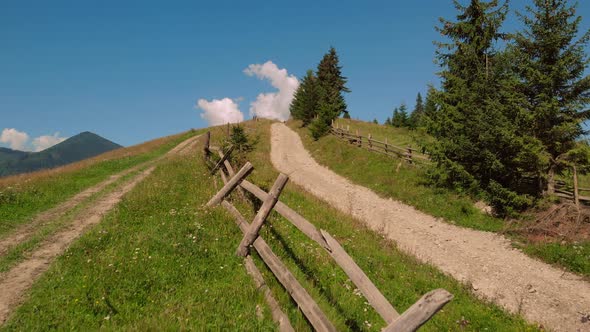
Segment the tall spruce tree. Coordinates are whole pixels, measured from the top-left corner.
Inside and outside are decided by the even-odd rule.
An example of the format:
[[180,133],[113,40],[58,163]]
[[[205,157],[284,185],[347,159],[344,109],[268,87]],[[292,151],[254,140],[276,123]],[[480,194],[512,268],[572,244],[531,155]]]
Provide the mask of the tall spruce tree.
[[394,108],[393,116],[391,120],[392,125],[399,128],[403,127],[407,127],[408,125],[409,120],[407,112],[407,106],[403,103],[398,107]]
[[338,117],[344,112],[346,112],[346,105],[342,93],[351,91],[345,86],[347,81],[346,77],[342,76],[341,69],[342,68],[339,64],[339,59],[335,49],[331,47],[328,53],[326,53],[318,65],[317,74],[317,79],[320,93],[319,98],[319,108],[318,115],[313,122],[324,122],[314,124],[310,128],[312,131],[312,136],[316,139],[326,134],[329,129],[331,121]]
[[422,119],[424,115],[424,106],[422,97],[420,93],[418,93],[416,99],[416,103],[412,112],[410,115],[408,122],[408,126],[412,129],[414,129],[420,126],[422,126]]
[[534,0],[533,5],[526,8],[527,15],[518,13],[525,26],[524,30],[515,34],[512,50],[516,58],[514,70],[518,73],[521,80],[519,87],[525,94],[530,108],[529,121],[529,133],[540,140],[549,156],[544,173],[543,189],[549,194],[554,193],[554,174],[559,171],[569,152],[576,147],[576,140],[584,133],[581,123],[588,119],[590,111],[583,109],[590,101],[590,76],[584,76],[584,72],[589,63],[584,48],[588,43],[590,36],[590,30],[577,39],[581,17],[576,15],[575,5],[569,6],[566,0]]
[[501,5],[496,0],[490,1],[471,0],[468,6],[461,5],[458,1],[453,1],[459,13],[456,23],[440,18],[442,26],[436,29],[451,41],[447,43],[438,43],[437,59],[443,70],[439,74],[442,80],[441,91],[429,93],[429,103],[432,98],[436,106],[436,112],[429,114],[428,131],[437,139],[431,154],[438,167],[431,177],[440,183],[475,192],[483,189],[498,214],[506,214],[529,205],[532,201],[530,195],[521,195],[524,178],[538,167],[538,143],[522,134],[517,121],[523,114],[523,97],[514,91],[515,79],[509,68],[510,60],[494,48],[495,42],[506,37],[499,31],[508,10],[507,2]]
[[308,70],[300,85],[296,91],[290,107],[290,112],[294,119],[302,120],[302,126],[306,126],[312,122],[318,111],[319,95],[319,89],[317,79],[312,70]]

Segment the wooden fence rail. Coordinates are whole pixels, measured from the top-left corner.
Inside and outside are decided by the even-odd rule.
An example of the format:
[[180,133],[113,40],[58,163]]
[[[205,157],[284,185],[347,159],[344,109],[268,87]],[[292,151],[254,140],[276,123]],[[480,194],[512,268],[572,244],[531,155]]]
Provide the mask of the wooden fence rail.
[[[320,331],[335,331],[333,324],[328,320],[317,304],[270,248],[258,233],[269,214],[273,209],[328,252],[334,260],[366,298],[368,302],[384,320],[387,325],[383,331],[415,331],[426,322],[454,297],[444,289],[437,289],[425,295],[404,313],[400,315],[371,281],[368,277],[332,236],[323,230],[319,230],[311,223],[279,200],[279,196],[288,179],[286,175],[280,174],[269,193],[263,190],[245,179],[254,167],[248,162],[239,172],[235,173],[229,162],[220,149],[209,145],[207,138],[204,148],[206,158],[210,157],[209,149],[217,151],[221,159],[216,165],[224,165],[217,168],[225,184],[217,194],[206,204],[212,206],[220,203],[225,208],[232,214],[243,233],[244,237],[236,253],[249,259],[247,248],[251,245],[259,254],[265,263],[292,297],[315,330]],[[262,206],[251,224],[247,222],[238,210],[229,202],[225,199],[236,188],[240,188],[250,193],[263,202]],[[283,328],[286,322],[275,319],[280,324],[281,330],[289,330],[290,326]],[[270,300],[269,305],[277,302]],[[279,313],[276,317],[283,317]]]
[[388,143],[387,140],[381,141],[373,138],[371,134],[364,136],[360,134],[357,129],[356,134],[352,134],[349,129],[335,127],[331,127],[330,133],[348,142],[375,152],[384,154],[393,157],[401,158],[409,163],[412,163],[416,161],[425,162],[430,162],[430,158],[427,156],[422,154],[417,150],[408,146],[409,147],[401,147]]

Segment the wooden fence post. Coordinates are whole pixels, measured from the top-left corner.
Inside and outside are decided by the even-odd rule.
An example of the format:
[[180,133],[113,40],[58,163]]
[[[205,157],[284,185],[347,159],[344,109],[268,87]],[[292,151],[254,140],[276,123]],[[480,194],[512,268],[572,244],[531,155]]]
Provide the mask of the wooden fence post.
[[578,181],[576,165],[574,165],[572,166],[573,172],[573,181],[574,191],[573,189],[574,202],[577,208],[579,209],[579,198]]
[[368,137],[368,144],[369,148],[372,148],[372,143],[371,141],[372,137],[372,136],[369,132]]
[[398,313],[366,275],[362,270],[352,259],[334,238],[325,231],[320,229],[322,235],[330,247],[329,253],[332,257],[348,276],[363,294],[370,304],[388,324],[389,324],[399,317]]
[[248,255],[249,250],[249,246],[253,244],[256,239],[261,228],[266,219],[274,207],[278,200],[281,192],[288,181],[288,176],[282,173],[280,173],[268,194],[267,198],[263,203],[250,226],[249,230],[244,236],[237,250],[237,255],[244,257]]
[[413,163],[412,156],[412,150],[410,146],[408,146],[407,149],[407,155],[408,161],[411,165]]
[[253,168],[252,164],[248,161],[240,170],[237,174],[230,179],[224,186],[205,206],[210,207],[218,204],[237,187],[242,180],[252,172]]
[[416,331],[447,303],[453,298],[453,295],[443,289],[436,289],[426,294],[419,300],[402,314],[399,318],[382,330],[384,332],[397,332]]
[[228,150],[221,158],[213,168],[211,171],[212,176],[223,163],[228,159],[234,148],[233,144]]
[[204,155],[204,158],[207,159],[209,155],[210,151],[209,149],[210,145],[210,141],[211,133],[210,131],[207,131],[205,135],[203,151]]
[[362,146],[362,135],[361,137],[359,129],[356,129],[356,135],[358,139],[357,142],[357,144],[359,147]]
[[[285,288],[297,304],[299,308],[307,318],[316,331],[336,331],[335,328],[309,294],[301,285],[298,281],[288,269],[272,251],[262,237],[258,237],[254,242],[254,246],[260,256],[279,281]],[[247,232],[249,226],[243,217],[240,218],[236,216],[236,221],[243,233]],[[232,205],[226,201],[222,201],[223,206],[229,209]],[[234,208],[232,214],[242,215]]]

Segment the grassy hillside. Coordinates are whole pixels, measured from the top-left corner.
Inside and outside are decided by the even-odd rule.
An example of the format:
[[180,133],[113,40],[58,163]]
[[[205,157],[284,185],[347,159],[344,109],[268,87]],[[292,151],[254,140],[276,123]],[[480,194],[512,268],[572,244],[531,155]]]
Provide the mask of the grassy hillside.
[[[291,128],[298,132],[305,146],[317,162],[346,177],[355,183],[371,189],[384,197],[390,197],[405,203],[433,216],[441,218],[447,222],[484,231],[505,232],[518,225],[509,225],[507,221],[484,214],[474,206],[475,200],[447,189],[432,187],[427,180],[427,165],[411,166],[400,160],[372,152],[347,143],[331,135],[326,136],[317,141],[312,139],[307,128],[300,128],[300,123],[293,121],[288,123]],[[531,242],[526,238],[519,236],[514,238],[514,244],[528,254],[590,278],[590,241],[571,243]],[[389,142],[403,146],[419,147],[419,142],[428,142],[429,138],[425,134],[401,128],[396,128],[360,121],[339,119],[337,123],[344,126],[348,125],[353,133],[358,127],[363,135],[370,133],[378,140],[387,137]]]
[[83,132],[49,148],[40,152],[25,152],[6,149],[0,150],[0,176],[5,176],[36,171],[36,170],[53,168],[96,156],[103,153],[120,148],[121,146],[97,135],[90,132]]
[[[210,177],[201,156],[197,155],[165,160],[145,181],[135,188],[103,222],[81,238],[59,259],[31,291],[30,297],[3,329],[8,330],[66,329],[93,330],[101,328],[122,330],[234,330],[255,331],[276,329],[265,304],[235,252],[242,235],[232,218],[220,207],[206,210],[203,206],[221,185],[221,179]],[[441,287],[450,291],[456,298],[423,327],[423,331],[457,330],[474,331],[537,331],[518,317],[506,313],[494,305],[478,300],[469,289],[430,266],[418,263],[415,259],[398,251],[395,245],[290,183],[281,196],[281,200],[292,207],[317,226],[333,234],[398,310],[403,311],[427,291]],[[264,238],[316,300],[339,330],[378,331],[384,325],[379,317],[356,292],[346,276],[332,261],[326,253],[274,212],[261,232]],[[246,122],[250,135],[259,137],[259,144],[246,158],[256,166],[249,179],[267,190],[278,174],[270,165],[270,121]],[[255,260],[266,280],[297,331],[311,330],[309,325],[289,296],[269,273],[256,255]],[[251,205],[234,197],[234,202],[247,218],[252,218],[255,211]],[[215,128],[212,139],[219,145],[225,129]]]
[[128,148],[119,149],[79,162],[53,169],[2,178],[0,180],[0,235],[7,233],[39,212],[50,208],[81,191],[104,180],[111,175],[146,161],[151,160],[163,154],[184,140],[196,134],[195,132],[187,132],[181,134],[158,139]]

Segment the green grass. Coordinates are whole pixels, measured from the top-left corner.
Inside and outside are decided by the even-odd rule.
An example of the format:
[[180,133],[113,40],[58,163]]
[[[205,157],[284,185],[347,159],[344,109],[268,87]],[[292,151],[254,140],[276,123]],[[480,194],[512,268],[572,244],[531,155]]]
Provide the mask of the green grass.
[[[383,197],[390,197],[413,206],[417,209],[433,216],[442,218],[449,222],[465,227],[488,231],[498,231],[503,230],[505,224],[502,220],[483,213],[476,208],[472,199],[456,194],[449,190],[430,186],[426,180],[426,166],[412,166],[398,159],[376,153],[345,142],[332,135],[325,136],[316,142],[312,139],[307,128],[300,128],[299,122],[289,122],[290,127],[297,131],[302,140],[304,145],[317,162],[327,167],[355,183],[371,189]],[[382,128],[386,130],[393,130],[400,135],[394,134],[401,142],[402,136],[399,128]],[[386,127],[379,125],[364,123],[365,127]],[[362,123],[357,121],[356,125]]]
[[590,277],[590,241],[584,241],[586,242],[572,243],[529,243],[522,246],[522,250],[528,254],[538,257],[547,262],[564,267],[571,271],[581,274],[587,278]]
[[[221,180],[210,176],[200,156],[168,159],[125,197],[115,210],[108,214],[102,222],[75,242],[34,286],[28,298],[2,330],[94,330],[102,328],[112,330],[222,330],[263,331],[276,329],[265,303],[235,252],[242,235],[232,219],[221,206],[206,210],[203,206],[221,185]],[[426,292],[436,288],[444,288],[454,294],[455,299],[423,327],[423,331],[536,331],[535,327],[528,325],[518,316],[509,314],[494,305],[477,299],[467,286],[461,284],[432,267],[400,252],[394,244],[292,184],[288,184],[280,199],[317,226],[333,234],[384,294],[401,313]],[[325,252],[274,212],[260,233],[317,302],[339,330],[379,331],[384,323]],[[260,134],[260,143],[248,158],[256,168],[248,178],[265,189],[269,188],[278,174],[270,164],[269,121],[245,123]],[[298,332],[312,329],[290,297],[255,254],[256,261],[272,291]],[[248,203],[234,199],[235,204],[249,218],[253,217],[256,209]],[[218,127],[213,134],[213,141],[222,138]]]
[[429,136],[423,132],[418,130],[410,130],[407,128],[399,128],[356,120],[338,118],[335,123],[335,124],[344,129],[349,128],[351,133],[356,134],[357,129],[360,135],[367,137],[370,133],[374,139],[384,142],[387,138],[387,142],[401,148],[405,148],[409,146],[415,149],[420,149],[421,145],[432,140]]
[[10,186],[0,187],[0,236],[4,235],[28,220],[36,214],[52,207],[81,191],[106,179],[111,175],[162,155],[182,141],[196,134],[192,132],[187,133],[148,152],[132,156],[128,156],[116,159],[99,162],[93,165],[75,170],[71,172],[65,172],[37,179],[33,181]]
[[[338,211],[292,183],[288,183],[280,198],[286,204],[301,214],[318,228],[326,230],[337,239],[398,311],[402,312],[427,292],[437,288],[444,288],[454,294],[455,299],[423,327],[424,331],[458,330],[475,331],[532,331],[536,328],[528,325],[520,318],[505,312],[493,304],[479,300],[471,293],[470,288],[445,275],[433,267],[419,262],[414,258],[401,252],[394,244],[348,216]],[[339,330],[379,331],[385,325],[379,315],[369,306],[344,273],[332,260],[327,253],[274,211],[260,234],[318,303],[320,307]],[[278,174],[270,164],[270,141],[269,122],[259,121],[245,124],[260,134],[260,143],[247,159],[256,167],[248,179],[268,191]],[[309,325],[288,295],[258,259],[258,264],[278,301],[287,312],[296,330],[309,330]],[[255,213],[255,208],[234,198],[234,203],[250,221]],[[223,136],[221,131],[214,131],[212,136],[213,142]],[[462,327],[461,322],[467,322],[466,326]]]
[[35,229],[33,234],[17,245],[9,249],[4,255],[0,256],[0,273],[6,272],[16,264],[26,258],[26,255],[39,246],[42,242],[62,228],[65,225],[73,220],[80,211],[89,207],[97,201],[101,197],[106,195],[143,170],[147,168],[148,164],[122,177],[113,183],[110,184],[102,190],[92,195],[70,210],[60,217],[47,223],[40,225]]
[[[317,162],[358,184],[371,189],[382,196],[396,199],[432,216],[442,218],[447,222],[479,230],[501,232],[508,230],[505,221],[482,213],[474,207],[474,202],[471,198],[462,196],[447,189],[430,186],[426,180],[427,165],[413,166],[403,163],[397,159],[385,156],[348,144],[332,135],[326,136],[317,141],[313,140],[306,128],[300,128],[299,122],[289,122],[288,125],[298,133],[305,146]],[[589,242],[556,244],[557,243],[533,243],[519,237],[517,242],[525,242],[518,245],[523,251],[531,256],[580,274],[586,277],[590,277],[590,262],[588,258]],[[395,141],[403,146],[428,138],[423,134],[405,129],[379,125],[365,122],[339,119],[340,125],[350,123],[351,130],[361,128],[362,133],[375,132],[392,142]],[[588,180],[590,176],[581,176],[581,186]],[[565,174],[562,179],[571,181],[571,175]]]
[[[60,257],[32,289],[30,297],[17,311],[13,318],[4,326],[3,330],[96,330],[102,328],[110,330],[235,330],[258,331],[275,329],[266,305],[243,266],[243,260],[234,254],[242,235],[228,215],[220,209],[207,210],[200,207],[214,194],[210,176],[202,164],[193,158],[177,158],[165,162],[123,199],[119,206],[91,231],[75,242],[64,255]],[[262,318],[257,317],[257,306],[261,309]]]

